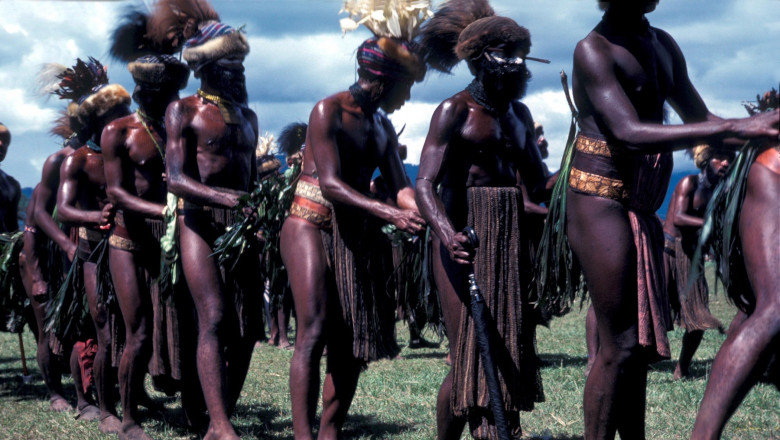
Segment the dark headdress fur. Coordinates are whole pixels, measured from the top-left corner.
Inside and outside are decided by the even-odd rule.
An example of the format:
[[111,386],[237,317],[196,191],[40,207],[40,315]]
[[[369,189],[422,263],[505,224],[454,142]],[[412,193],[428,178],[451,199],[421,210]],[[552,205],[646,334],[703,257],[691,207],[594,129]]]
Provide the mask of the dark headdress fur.
[[154,41],[166,41],[170,47],[180,49],[186,40],[192,37],[198,30],[201,25],[210,21],[220,21],[219,15],[207,0],[161,0],[156,3],[154,10],[149,17],[147,27],[147,37]]
[[455,50],[462,32],[472,23],[482,18],[495,16],[495,12],[486,0],[451,0],[442,4],[433,17],[422,26],[420,44],[424,49],[426,62],[433,68],[448,73],[460,60]]
[[67,99],[73,101],[79,101],[79,99],[89,94],[95,86],[108,83],[107,71],[101,63],[93,57],[89,57],[88,63],[78,58],[75,65],[58,76],[60,79],[59,88],[53,92],[62,99]]
[[279,137],[278,143],[280,151],[289,157],[300,151],[305,143],[305,141],[307,130],[307,124],[299,122],[291,123],[284,127]]

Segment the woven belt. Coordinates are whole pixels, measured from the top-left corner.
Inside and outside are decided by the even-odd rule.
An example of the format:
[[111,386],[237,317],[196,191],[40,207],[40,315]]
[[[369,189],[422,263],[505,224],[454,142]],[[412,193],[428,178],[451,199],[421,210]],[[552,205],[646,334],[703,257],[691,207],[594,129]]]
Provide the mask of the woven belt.
[[79,227],[78,234],[80,238],[92,242],[97,242],[103,239],[105,235],[105,233],[88,229],[84,227]]
[[613,179],[572,168],[569,180],[569,185],[571,188],[584,193],[622,202],[627,201],[630,196],[628,191],[622,181],[617,179]]

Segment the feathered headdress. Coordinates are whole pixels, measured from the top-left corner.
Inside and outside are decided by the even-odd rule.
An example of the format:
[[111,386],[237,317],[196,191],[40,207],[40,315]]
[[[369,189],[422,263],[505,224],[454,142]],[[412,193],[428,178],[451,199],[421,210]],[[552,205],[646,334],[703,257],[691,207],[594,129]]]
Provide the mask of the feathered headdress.
[[780,107],[780,96],[776,89],[772,88],[770,91],[765,92],[763,96],[756,95],[756,102],[743,102],[743,105],[751,116],[755,114],[768,111]]
[[289,124],[283,128],[279,136],[279,142],[278,142],[280,151],[289,157],[297,153],[303,149],[305,142],[308,125],[305,123],[297,122]]
[[[162,53],[172,53],[181,49],[186,41],[194,36],[202,27],[211,22],[217,22],[221,19],[218,14],[207,0],[160,0],[155,5],[154,9],[148,18],[146,37],[151,41],[164,42],[164,49]],[[172,48],[174,52],[166,52]]]
[[343,32],[353,31],[363,24],[374,34],[375,38],[366,40],[358,49],[357,58],[360,71],[373,77],[412,78],[419,82],[423,79],[426,69],[424,59],[418,54],[419,48],[414,41],[423,22],[433,16],[430,0],[346,0],[341,11],[349,14],[348,18],[341,19],[340,23]]
[[80,100],[90,93],[96,87],[108,83],[107,71],[99,61],[91,57],[87,63],[78,58],[74,67],[69,67],[56,63],[47,63],[42,66],[37,76],[37,93],[42,96],[56,95],[63,99],[71,100],[67,107],[58,118],[53,121],[54,127],[49,131],[53,135],[67,138],[82,127],[78,114]]
[[[424,49],[426,62],[435,69],[448,73],[462,60],[473,60],[482,55],[487,47],[503,44],[523,48],[527,53],[531,45],[530,34],[526,28],[520,26],[510,18],[497,16],[487,0],[449,0],[441,5],[432,18],[421,29],[421,45]],[[548,62],[545,60],[533,59],[539,61]]]
[[266,135],[259,137],[256,151],[257,163],[258,178],[261,178],[271,172],[280,168],[282,163],[273,154],[279,149],[273,134],[266,133]]

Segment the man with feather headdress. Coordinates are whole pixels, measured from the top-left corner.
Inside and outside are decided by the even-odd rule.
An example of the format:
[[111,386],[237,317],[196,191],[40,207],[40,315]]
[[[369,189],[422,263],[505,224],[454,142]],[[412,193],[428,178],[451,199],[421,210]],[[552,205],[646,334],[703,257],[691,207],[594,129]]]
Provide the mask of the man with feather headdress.
[[[394,335],[394,301],[386,295],[383,286],[376,286],[370,272],[373,235],[379,233],[379,220],[411,233],[421,232],[424,223],[414,204],[413,193],[397,151],[398,141],[391,123],[381,109],[389,113],[401,107],[408,98],[412,85],[423,78],[426,68],[412,40],[422,20],[427,18],[428,1],[345,1],[345,10],[351,14],[344,29],[355,28],[360,21],[376,34],[362,43],[357,51],[358,81],[345,91],[334,94],[317,103],[310,116],[303,155],[302,174],[296,187],[293,203],[281,233],[282,258],[288,271],[295,304],[297,328],[295,348],[290,370],[290,384],[295,438],[311,438],[320,381],[319,362],[327,344],[327,372],[323,394],[323,408],[319,431],[319,438],[338,438],[356,389],[360,372],[367,362],[397,355],[399,351]],[[399,206],[392,206],[368,196],[372,175],[378,166]]]
[[62,80],[73,84],[65,90],[70,94],[76,94],[86,78],[97,78],[99,83],[82,96],[73,98],[79,102],[77,112],[79,121],[82,125],[77,137],[84,144],[65,159],[60,168],[60,184],[57,197],[57,213],[60,220],[78,228],[79,240],[77,256],[72,269],[83,285],[89,306],[89,311],[97,333],[97,348],[93,369],[100,410],[100,431],[106,433],[117,433],[121,428],[121,423],[116,414],[114,392],[116,374],[112,364],[119,360],[121,319],[117,311],[110,309],[110,277],[107,271],[99,271],[99,246],[111,225],[114,212],[113,205],[108,199],[105,190],[106,183],[102,150],[99,143],[103,129],[112,120],[129,114],[130,94],[119,84],[109,84],[105,67],[93,58],[87,62],[79,60],[73,70],[75,75],[67,76]]
[[98,418],[99,412],[91,396],[84,391],[79,362],[79,350],[72,350],[73,340],[59,340],[54,333],[45,329],[45,318],[53,296],[60,288],[65,276],[67,266],[74,260],[78,246],[76,238],[71,236],[72,229],[59,223],[54,215],[60,179],[60,167],[65,158],[81,146],[76,133],[83,127],[78,120],[78,98],[93,88],[104,77],[85,76],[79,84],[80,89],[67,93],[69,86],[74,84],[70,80],[76,72],[72,69],[57,63],[47,63],[41,70],[38,77],[40,95],[54,94],[69,100],[67,107],[55,121],[50,133],[63,139],[62,148],[46,158],[43,165],[41,180],[34,189],[27,208],[24,229],[24,243],[19,262],[24,285],[32,306],[38,331],[37,360],[45,384],[49,393],[51,411],[59,412],[73,409],[64,397],[61,382],[61,373],[68,370],[66,356],[71,353],[70,370],[76,384],[77,407],[82,419]]
[[[579,133],[568,151],[574,155],[562,180],[566,185],[565,229],[571,251],[579,264],[594,308],[599,336],[599,349],[585,385],[584,396],[585,437],[589,439],[612,439],[618,432],[622,438],[645,439],[645,412],[648,363],[671,357],[667,332],[672,327],[663,269],[663,243],[662,226],[655,213],[663,202],[672,169],[672,151],[729,137],[745,139],[778,135],[778,111],[740,119],[723,119],[711,113],[690,81],[684,57],[674,39],[667,33],[650,25],[645,15],[656,8],[658,0],[598,2],[605,12],[601,22],[575,47],[572,80],[574,102],[577,106]],[[681,117],[683,124],[664,124],[664,102],[669,103]]]
[[[697,145],[691,152],[696,166],[700,169],[700,173],[686,176],[679,181],[673,192],[663,227],[664,237],[664,267],[666,276],[667,290],[675,322],[684,329],[681,350],[673,378],[678,379],[690,377],[689,367],[694,354],[702,340],[705,329],[722,329],[722,325],[709,311],[709,292],[703,266],[694,270],[693,263],[699,232],[704,223],[704,214],[716,186],[725,175],[735,156],[733,149],[722,148],[718,143]],[[695,272],[699,273],[694,280],[689,279]]]
[[[163,119],[169,103],[179,98],[178,91],[186,86],[189,75],[189,68],[170,54],[162,53],[164,44],[129,35],[134,28],[136,34],[146,35],[145,20],[135,12],[130,12],[114,34],[112,54],[127,64],[136,85],[132,96],[139,106],[135,113],[113,121],[104,128],[101,138],[108,198],[115,207],[114,225],[109,238],[109,258],[111,275],[126,328],[126,339],[118,371],[119,385],[123,415],[120,439],[148,439],[138,420],[138,402],[147,396],[142,387],[147,367],[152,376],[168,381],[181,379],[178,321],[173,292],[162,292],[158,282],[161,252],[159,243],[166,230],[164,221],[168,210],[165,177],[165,130]],[[138,49],[126,51],[122,38],[130,38]]]
[[[778,343],[780,332],[780,251],[780,144],[780,136],[776,131],[774,137],[751,141],[741,153],[717,189],[707,210],[708,219],[705,227],[711,235],[700,239],[700,245],[712,244],[719,275],[729,296],[739,310],[729,329],[727,337],[716,355],[691,436],[691,440],[710,440],[720,438],[727,422],[762,375],[780,390],[780,352]],[[776,128],[780,103],[778,90],[772,89],[746,107],[751,115],[759,113],[774,115]]]
[[165,0],[158,3],[157,10],[150,19],[151,33],[161,33],[170,41],[181,46],[183,58],[201,81],[197,94],[172,102],[166,113],[166,172],[169,192],[179,198],[177,212],[182,270],[197,311],[198,332],[196,364],[210,421],[206,438],[239,438],[229,419],[242,389],[254,346],[262,331],[261,308],[256,246],[243,247],[238,262],[231,267],[221,267],[213,253],[217,240],[239,218],[239,198],[250,191],[257,174],[255,150],[259,133],[257,117],[248,107],[243,61],[250,49],[244,31],[219,22],[219,16],[205,0]]
[[[526,231],[520,230],[524,216],[524,197],[519,185],[524,184],[533,200],[546,178],[535,136],[533,120],[527,107],[520,102],[530,76],[526,63],[531,44],[529,31],[510,18],[497,16],[487,1],[451,0],[443,4],[421,31],[428,64],[446,73],[464,59],[475,78],[467,88],[444,101],[435,111],[422,152],[416,187],[418,206],[434,232],[434,276],[442,304],[443,314],[452,353],[452,368],[441,385],[437,403],[437,430],[439,439],[458,439],[467,423],[474,438],[497,438],[501,429],[496,427],[491,410],[488,388],[476,339],[475,325],[466,296],[468,274],[473,270],[495,325],[493,341],[499,384],[510,435],[520,437],[519,411],[532,411],[535,403],[543,400],[539,364],[535,348],[535,320],[529,289],[531,260],[528,250]],[[475,252],[462,231],[466,225],[475,228],[481,243]]]

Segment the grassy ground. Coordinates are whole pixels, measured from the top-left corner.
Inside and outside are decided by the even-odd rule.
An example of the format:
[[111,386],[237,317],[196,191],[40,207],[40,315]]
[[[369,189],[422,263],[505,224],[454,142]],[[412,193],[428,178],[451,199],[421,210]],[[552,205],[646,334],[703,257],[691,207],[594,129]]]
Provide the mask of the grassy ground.
[[[435,400],[438,387],[447,370],[444,360],[446,353],[446,340],[440,349],[404,350],[402,359],[374,363],[362,374],[356,397],[345,427],[345,438],[374,439],[435,439]],[[538,331],[538,349],[544,364],[542,372],[547,401],[538,405],[534,412],[521,414],[524,431],[529,438],[546,439],[580,439],[583,431],[582,402],[586,357],[583,310],[573,312]],[[25,385],[19,378],[22,372],[17,335],[0,333],[0,439],[102,439],[107,437],[99,432],[95,423],[76,421],[71,413],[49,413],[46,395],[34,357],[34,341],[31,333],[25,331],[24,340],[32,382]],[[693,360],[693,380],[673,381],[674,362],[666,361],[652,365],[649,373],[646,421],[648,439],[685,439],[689,437],[714,356],[725,337],[710,330]],[[292,439],[290,403],[288,392],[288,368],[292,352],[263,344],[255,350],[250,373],[233,420],[243,438]],[[727,426],[724,439],[757,439],[780,438],[780,396],[774,387],[759,384],[750,393]],[[163,403],[167,409],[164,414],[145,412],[147,432],[156,439],[186,439],[194,437],[182,427],[178,400],[152,391],[153,397]],[[712,298],[711,309],[727,326],[736,311],[722,295]],[[674,356],[679,353],[682,331],[676,330],[669,334]],[[405,326],[398,325],[399,341],[404,347],[409,340]],[[69,377],[64,382],[70,399],[76,400]]]

